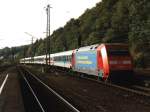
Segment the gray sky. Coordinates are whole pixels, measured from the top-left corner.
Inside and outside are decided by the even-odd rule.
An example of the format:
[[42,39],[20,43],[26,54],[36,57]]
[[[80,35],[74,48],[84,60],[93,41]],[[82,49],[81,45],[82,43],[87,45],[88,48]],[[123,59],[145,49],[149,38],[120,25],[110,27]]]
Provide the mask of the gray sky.
[[51,12],[51,33],[58,28],[63,26],[67,23],[66,22],[70,20],[70,18],[78,18],[87,8],[91,8],[95,6],[95,4],[102,0],[0,0],[0,48],[3,48],[7,46],[9,47],[13,46],[17,46],[31,43],[31,37],[23,32],[27,32],[38,38],[44,38],[45,36],[44,32],[46,31],[46,13],[45,8],[47,4],[51,4],[52,7]]

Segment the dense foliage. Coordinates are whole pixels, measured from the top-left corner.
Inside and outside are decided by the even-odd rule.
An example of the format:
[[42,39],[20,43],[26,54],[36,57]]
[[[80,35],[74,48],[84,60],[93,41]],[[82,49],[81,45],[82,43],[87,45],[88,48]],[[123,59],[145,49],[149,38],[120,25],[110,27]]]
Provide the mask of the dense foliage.
[[[136,66],[143,67],[148,67],[150,62],[150,44],[150,12],[149,14],[150,8],[150,1],[148,0],[101,0],[103,1],[99,3],[98,2],[96,6],[91,9],[87,9],[84,14],[83,14],[77,19],[70,19],[65,26],[60,28],[53,32],[53,33],[50,38],[51,40],[51,45],[50,43],[52,53],[62,51],[64,51],[77,48],[81,46],[84,46],[93,44],[106,42],[110,43],[119,42],[128,43],[130,47],[130,50],[134,60]],[[33,46],[29,45],[27,46],[15,47],[11,49],[7,48],[0,50],[1,55],[3,55],[4,59],[13,57],[20,58],[26,57],[34,55],[40,55],[45,54],[46,48],[46,44],[47,39],[41,40],[43,39],[40,39],[35,42]]]

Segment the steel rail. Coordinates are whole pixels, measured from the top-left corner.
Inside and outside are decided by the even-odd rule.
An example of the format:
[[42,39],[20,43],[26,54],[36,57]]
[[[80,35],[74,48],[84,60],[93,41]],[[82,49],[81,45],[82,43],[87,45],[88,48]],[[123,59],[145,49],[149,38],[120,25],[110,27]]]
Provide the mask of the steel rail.
[[23,76],[23,77],[27,84],[30,89],[30,90],[34,96],[36,100],[38,103],[38,104],[40,107],[42,111],[42,112],[46,112],[45,111],[42,105],[38,99],[35,93],[27,80],[26,77]]
[[136,94],[145,96],[150,97],[150,94],[149,94],[145,92],[140,91],[133,89],[128,88],[126,87],[113,84],[107,83],[101,81],[88,78],[82,77],[84,79],[90,80],[104,85],[112,87],[118,88],[125,91],[135,93]]
[[33,95],[37,102],[42,111],[42,112],[46,112],[43,107],[36,95],[34,91],[30,85],[28,81],[25,76],[24,76],[22,71],[20,70],[21,73],[23,78],[28,86]]
[[[121,86],[115,84],[109,83],[103,82],[105,81],[95,80],[91,78],[88,78],[83,76],[82,78],[90,81],[102,84],[108,86],[118,88],[128,92],[131,92],[136,94],[145,96],[150,97],[150,94],[145,92],[139,91],[135,89],[131,88],[133,89],[127,87]],[[63,70],[59,70],[57,71],[64,72]],[[65,73],[66,73],[66,72],[65,71]]]
[[63,102],[71,109],[75,112],[81,112],[71,104],[65,99],[55,91],[43,82],[41,80],[28,70],[26,69],[25,69],[28,73],[38,81],[43,85],[50,91],[55,95]]
[[131,87],[139,89],[146,91],[149,91],[150,93],[150,88],[145,87],[137,85],[134,85]]

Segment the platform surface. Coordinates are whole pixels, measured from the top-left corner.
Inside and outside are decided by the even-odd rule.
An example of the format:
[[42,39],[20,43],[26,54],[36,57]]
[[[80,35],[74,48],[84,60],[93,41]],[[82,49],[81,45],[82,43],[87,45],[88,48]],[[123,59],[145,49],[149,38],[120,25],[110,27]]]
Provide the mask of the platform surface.
[[0,73],[0,89],[1,87],[0,92],[0,112],[25,112],[24,109],[24,107],[22,99],[21,91],[19,82],[18,78],[17,73],[14,68],[11,69],[2,73]]

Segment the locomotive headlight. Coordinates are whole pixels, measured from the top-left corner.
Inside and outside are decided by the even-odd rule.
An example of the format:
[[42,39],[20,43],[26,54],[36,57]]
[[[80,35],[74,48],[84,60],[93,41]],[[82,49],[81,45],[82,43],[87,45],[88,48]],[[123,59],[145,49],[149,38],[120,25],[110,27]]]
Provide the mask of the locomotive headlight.
[[117,64],[117,61],[111,61],[108,63],[113,64]]
[[127,60],[123,61],[123,64],[131,64],[131,61],[130,60]]

